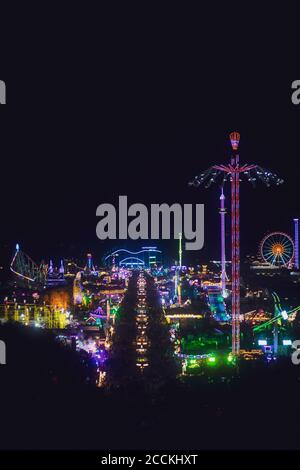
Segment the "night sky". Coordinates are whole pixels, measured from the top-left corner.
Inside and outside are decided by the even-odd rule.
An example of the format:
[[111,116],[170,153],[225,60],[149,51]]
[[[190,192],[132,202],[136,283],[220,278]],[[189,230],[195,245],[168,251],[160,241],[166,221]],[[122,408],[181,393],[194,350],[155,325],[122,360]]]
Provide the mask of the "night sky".
[[[125,245],[118,241],[105,244],[96,239],[96,207],[103,202],[116,203],[118,195],[128,195],[130,203],[205,203],[205,247],[201,253],[188,254],[196,261],[219,257],[218,186],[203,190],[187,187],[188,180],[213,163],[229,161],[230,153],[228,133],[235,129],[241,133],[240,156],[242,162],[256,162],[280,175],[286,181],[282,187],[269,189],[261,186],[254,190],[249,183],[242,184],[241,193],[241,233],[242,253],[256,252],[260,239],[270,230],[293,232],[292,218],[300,215],[299,189],[300,171],[300,107],[291,103],[291,82],[300,78],[299,61],[299,26],[300,10],[296,1],[240,2],[210,1],[197,2],[198,7],[182,2],[180,6],[166,2],[123,2],[122,7],[115,7],[112,2],[74,2],[57,6],[53,3],[26,1],[20,7],[1,6],[0,29],[1,48],[0,77],[7,84],[7,105],[0,108],[1,202],[1,254],[5,260],[11,256],[16,242],[37,261],[64,256],[83,256],[91,250],[96,260],[110,247]],[[170,258],[175,257],[176,241],[160,244]],[[227,188],[227,208],[230,195]],[[136,242],[138,247],[148,243]]]

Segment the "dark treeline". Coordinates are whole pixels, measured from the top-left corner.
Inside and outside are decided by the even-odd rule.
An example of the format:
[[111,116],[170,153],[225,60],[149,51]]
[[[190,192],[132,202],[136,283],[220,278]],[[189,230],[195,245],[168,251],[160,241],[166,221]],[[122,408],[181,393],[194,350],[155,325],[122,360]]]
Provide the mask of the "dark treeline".
[[101,389],[95,387],[95,372],[86,357],[60,345],[51,333],[41,329],[33,329],[15,324],[0,325],[0,338],[7,344],[7,365],[0,365],[0,410],[1,416],[0,449],[227,449],[299,449],[300,407],[298,398],[300,391],[300,367],[292,364],[290,357],[282,358],[271,364],[257,361],[241,363],[234,373],[228,374],[217,368],[208,369],[204,375],[192,377],[177,377],[168,330],[162,310],[158,293],[151,277],[147,277],[146,289],[148,309],[147,333],[149,340],[148,358],[150,367],[142,373],[137,369],[135,348],[136,326],[135,320],[137,297],[136,281],[138,276],[133,273],[115,325],[115,338],[108,367],[109,387]]
[[300,366],[293,365],[289,357],[268,365],[256,362],[242,363],[235,378],[224,381],[222,375],[213,369],[212,374],[199,377],[187,377],[168,382],[156,392],[145,393],[137,388],[135,392],[129,386],[127,394],[114,389],[108,392],[90,385],[88,367],[80,356],[59,345],[50,334],[40,329],[33,330],[19,325],[2,325],[0,329],[0,338],[7,343],[7,364],[0,366],[1,421],[0,449],[181,449],[256,448],[287,449],[299,448],[300,407],[298,398],[300,391]]
[[61,427],[62,421],[69,424],[71,429],[75,429],[78,398],[82,391],[88,392],[95,388],[96,378],[96,369],[85,352],[78,353],[58,342],[53,334],[49,331],[38,328],[29,328],[14,322],[9,322],[0,326],[0,339],[6,343],[6,364],[0,366],[0,411],[1,417],[0,448],[35,448],[48,447],[50,442],[59,444],[62,438]]

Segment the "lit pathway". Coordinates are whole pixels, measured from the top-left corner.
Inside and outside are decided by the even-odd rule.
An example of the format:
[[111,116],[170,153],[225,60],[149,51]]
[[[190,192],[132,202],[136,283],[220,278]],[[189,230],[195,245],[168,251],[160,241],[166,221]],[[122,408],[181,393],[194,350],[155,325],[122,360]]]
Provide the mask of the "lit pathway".
[[146,293],[146,280],[143,272],[141,272],[138,277],[137,284],[137,309],[136,322],[138,333],[137,332],[136,343],[137,361],[136,365],[142,370],[149,365],[147,357],[148,343],[147,332],[148,316],[147,312]]

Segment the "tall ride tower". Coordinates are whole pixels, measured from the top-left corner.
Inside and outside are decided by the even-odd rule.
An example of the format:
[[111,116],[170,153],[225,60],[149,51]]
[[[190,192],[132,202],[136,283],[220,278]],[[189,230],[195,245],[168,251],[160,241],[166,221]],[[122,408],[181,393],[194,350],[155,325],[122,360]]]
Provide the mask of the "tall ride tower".
[[179,233],[179,267],[181,270],[182,266],[182,233]]
[[224,194],[223,187],[221,188],[220,205],[220,210],[219,210],[221,221],[221,284],[222,294],[224,298],[226,295],[226,260],[225,239],[225,217],[226,213],[225,204],[225,198]]
[[299,269],[299,219],[294,218],[294,243],[295,247],[294,260],[294,265],[296,269]]
[[204,183],[206,188],[216,181],[220,175],[222,179],[222,186],[229,179],[231,183],[231,221],[232,251],[231,255],[232,261],[232,353],[238,356],[240,349],[240,201],[239,197],[240,181],[243,174],[252,184],[259,180],[263,181],[269,187],[272,182],[278,185],[284,181],[276,175],[268,171],[255,164],[246,164],[240,165],[239,156],[237,152],[239,147],[240,135],[237,131],[230,134],[230,139],[232,150],[232,156],[230,162],[226,164],[214,165],[196,177],[190,184],[197,187]]
[[92,254],[88,253],[87,256],[87,260],[86,265],[84,269],[88,274],[92,274],[90,273],[95,272],[95,268],[93,264]]

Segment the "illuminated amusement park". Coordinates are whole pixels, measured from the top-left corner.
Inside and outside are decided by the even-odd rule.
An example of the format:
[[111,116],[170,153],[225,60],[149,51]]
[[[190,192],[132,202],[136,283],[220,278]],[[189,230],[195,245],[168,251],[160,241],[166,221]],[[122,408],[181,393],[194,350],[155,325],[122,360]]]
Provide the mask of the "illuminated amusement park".
[[17,324],[32,330],[50,332],[63,350],[73,352],[86,367],[86,379],[91,387],[111,394],[141,389],[160,391],[172,380],[172,387],[190,387],[193,381],[201,380],[210,388],[220,383],[230,386],[255,367],[270,370],[278,364],[290,364],[294,341],[298,339],[300,311],[299,228],[297,213],[290,223],[290,232],[286,233],[278,226],[267,232],[260,226],[260,239],[252,254],[241,259],[240,246],[243,242],[243,233],[240,229],[240,213],[243,209],[243,201],[240,197],[240,185],[245,185],[247,191],[253,191],[246,183],[261,183],[268,187],[283,185],[283,180],[269,169],[265,169],[254,163],[244,163],[239,157],[240,134],[234,131],[230,135],[230,158],[199,173],[187,185],[198,194],[215,183],[211,196],[215,201],[215,219],[218,229],[214,235],[215,259],[198,264],[185,263],[184,233],[176,233],[177,255],[171,264],[165,261],[168,257],[157,241],[146,246],[137,240],[133,249],[122,246],[111,250],[101,257],[94,253],[88,253],[77,259],[57,259],[39,262],[33,260],[27,253],[31,249],[18,242],[11,256],[9,282],[2,289],[0,313],[1,324]]
[[[72,465],[72,457],[83,468],[117,464],[134,469],[144,465],[191,464],[212,466],[220,457],[220,465],[246,465],[254,454],[253,467],[261,463],[262,450],[300,450],[300,255],[299,250],[300,188],[300,73],[297,66],[300,1],[277,1],[269,2],[192,2],[58,2],[7,2],[0,15],[1,55],[0,94],[1,152],[0,219],[0,457],[31,462],[35,452],[40,463]],[[249,449],[250,459],[242,458]]]

